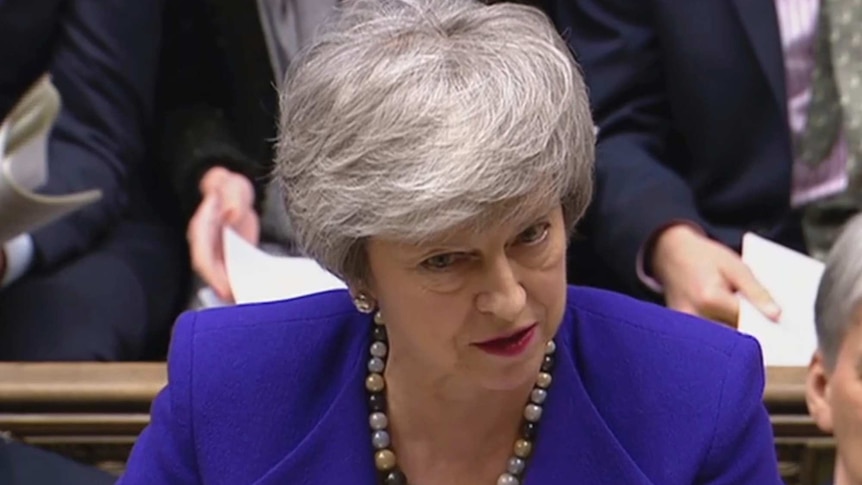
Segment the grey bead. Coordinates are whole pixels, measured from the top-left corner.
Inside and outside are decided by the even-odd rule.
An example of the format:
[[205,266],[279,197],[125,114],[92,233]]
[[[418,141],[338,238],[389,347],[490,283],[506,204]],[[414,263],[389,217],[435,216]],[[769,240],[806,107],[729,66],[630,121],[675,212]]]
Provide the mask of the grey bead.
[[368,368],[369,372],[375,373],[382,374],[385,368],[385,364],[383,360],[379,357],[372,357],[368,363]]
[[520,485],[518,478],[513,475],[508,473],[504,473],[499,477],[497,481],[497,485]]
[[380,431],[375,431],[372,435],[372,443],[375,449],[379,450],[384,449],[389,447],[391,443],[390,437],[387,431],[383,430],[378,430]]
[[519,475],[523,473],[526,465],[525,460],[518,457],[511,457],[508,461],[507,466],[507,470],[510,474],[515,475]]
[[383,430],[388,427],[388,418],[385,413],[379,412],[374,412],[369,417],[369,421],[370,427],[374,430],[378,431]]
[[547,391],[543,389],[539,388],[534,388],[531,393],[531,401],[536,404],[540,405],[544,403],[547,397]]
[[371,355],[375,357],[382,358],[386,357],[387,353],[387,347],[385,343],[377,341],[372,344],[370,350]]
[[539,421],[541,417],[542,413],[542,407],[538,405],[534,404],[528,404],[525,408],[524,412],[524,416],[526,420],[534,423]]

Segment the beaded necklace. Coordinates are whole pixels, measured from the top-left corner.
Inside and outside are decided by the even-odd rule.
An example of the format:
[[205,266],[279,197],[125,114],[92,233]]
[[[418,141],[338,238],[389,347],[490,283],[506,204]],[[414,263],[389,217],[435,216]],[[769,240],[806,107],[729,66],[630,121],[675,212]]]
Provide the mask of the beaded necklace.
[[[389,423],[385,390],[384,372],[388,353],[388,341],[386,329],[380,312],[375,312],[372,330],[372,342],[369,350],[370,356],[367,367],[368,373],[365,383],[369,396],[371,439],[375,452],[374,457],[375,466],[379,473],[379,484],[384,485],[408,485],[407,478],[398,466],[397,459],[392,447],[391,439],[388,429]],[[527,460],[531,454],[537,430],[538,423],[542,415],[543,405],[547,397],[547,391],[552,381],[551,373],[554,366],[555,342],[552,340],[547,342],[541,368],[527,404],[524,409],[520,435],[513,446],[513,454],[507,462],[506,470],[497,478],[497,485],[521,485],[526,470]]]

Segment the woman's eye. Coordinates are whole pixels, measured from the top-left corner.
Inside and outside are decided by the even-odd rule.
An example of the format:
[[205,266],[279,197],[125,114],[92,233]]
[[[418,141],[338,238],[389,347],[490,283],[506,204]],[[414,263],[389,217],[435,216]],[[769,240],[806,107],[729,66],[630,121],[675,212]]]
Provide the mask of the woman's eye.
[[428,269],[437,270],[443,270],[448,268],[455,264],[459,260],[459,255],[452,253],[447,253],[433,256],[423,261],[422,266]]
[[539,243],[545,239],[549,232],[550,225],[547,223],[541,223],[530,227],[521,233],[518,238],[518,243],[529,245]]

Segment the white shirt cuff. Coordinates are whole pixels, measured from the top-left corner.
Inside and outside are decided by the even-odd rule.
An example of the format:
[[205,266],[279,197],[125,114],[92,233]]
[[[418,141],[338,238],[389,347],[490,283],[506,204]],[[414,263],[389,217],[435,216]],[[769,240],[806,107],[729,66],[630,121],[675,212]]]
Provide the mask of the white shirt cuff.
[[3,246],[6,262],[5,267],[5,271],[0,282],[0,287],[6,287],[24,275],[30,267],[34,256],[34,246],[32,238],[29,234],[22,234],[6,242]]

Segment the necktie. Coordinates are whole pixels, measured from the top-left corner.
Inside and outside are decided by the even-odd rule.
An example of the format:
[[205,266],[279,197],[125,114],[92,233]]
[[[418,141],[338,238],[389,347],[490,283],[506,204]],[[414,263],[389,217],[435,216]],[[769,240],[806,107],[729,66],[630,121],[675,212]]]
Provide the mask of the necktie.
[[797,148],[800,160],[808,164],[817,164],[828,156],[841,130],[844,129],[848,144],[848,170],[854,171],[858,160],[862,160],[862,32],[859,28],[862,23],[862,0],[822,0],[820,9],[815,47],[815,66],[812,82],[812,97],[809,107],[808,123]]

